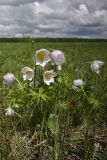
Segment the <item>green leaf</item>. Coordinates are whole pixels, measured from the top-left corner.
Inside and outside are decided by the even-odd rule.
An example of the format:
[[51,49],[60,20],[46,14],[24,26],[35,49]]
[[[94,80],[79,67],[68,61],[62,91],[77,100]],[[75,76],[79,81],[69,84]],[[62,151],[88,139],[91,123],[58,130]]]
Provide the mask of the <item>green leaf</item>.
[[58,118],[59,117],[55,114],[50,114],[48,121],[48,127],[52,134],[56,136],[58,135],[59,131]]

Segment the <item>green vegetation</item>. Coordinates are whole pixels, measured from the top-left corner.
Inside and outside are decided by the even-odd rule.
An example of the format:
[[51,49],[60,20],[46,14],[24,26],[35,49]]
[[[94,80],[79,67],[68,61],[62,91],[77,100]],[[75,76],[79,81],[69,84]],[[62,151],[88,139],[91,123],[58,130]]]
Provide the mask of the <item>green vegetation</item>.
[[63,43],[68,42],[107,42],[107,39],[97,39],[99,38],[95,39],[83,38],[53,38],[49,37],[45,38],[38,38],[40,37],[36,38],[33,38],[28,35],[22,35],[22,37],[18,38],[0,38],[0,42],[11,42],[9,43],[17,42],[15,43],[20,42],[32,42],[33,41],[38,43],[47,42],[65,42]]
[[[29,40],[29,43],[20,42],[14,43],[4,42],[0,43],[0,159],[3,160],[69,160],[95,160],[99,159],[103,160],[107,160],[107,88],[107,65],[106,61],[107,57],[107,41],[94,42],[68,41],[59,41],[55,42],[51,41],[44,42],[43,40],[39,42]],[[28,66],[35,69],[35,64],[34,51],[43,48],[50,50],[56,49],[65,52],[65,62],[60,72],[55,69],[58,74],[55,78],[55,83],[48,86],[42,80],[43,71],[40,67],[36,69],[36,78],[40,84],[34,88],[30,88],[28,80],[27,82],[23,81],[21,71],[24,66]],[[13,86],[7,86],[3,84],[3,76],[8,73],[12,73],[16,76],[20,83],[18,83]],[[89,61],[90,62],[96,59],[103,61],[104,65],[100,69],[100,73],[96,74],[91,70]],[[85,84],[77,92],[72,89],[73,80],[82,79]],[[5,110],[8,106],[15,110],[15,116],[5,116]],[[51,69],[51,64],[49,63],[46,67]]]

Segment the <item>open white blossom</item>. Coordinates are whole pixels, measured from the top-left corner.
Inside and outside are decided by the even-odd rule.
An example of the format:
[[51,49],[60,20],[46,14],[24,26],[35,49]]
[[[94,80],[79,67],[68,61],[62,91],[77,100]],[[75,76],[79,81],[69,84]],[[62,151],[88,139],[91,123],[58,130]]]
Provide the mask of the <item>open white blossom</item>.
[[35,53],[35,57],[36,65],[39,65],[43,67],[45,66],[47,62],[51,61],[51,59],[49,55],[50,53],[48,50],[44,49],[39,49],[41,50],[37,50]]
[[15,83],[16,79],[17,78],[13,75],[15,74],[10,73],[6,73],[8,74],[4,75],[3,79],[3,83],[7,85],[11,85]]
[[54,83],[54,77],[56,77],[57,73],[52,70],[48,71],[45,71],[43,75],[44,84],[45,83],[48,85],[50,85],[50,83]]
[[27,80],[31,81],[34,77],[34,70],[32,68],[28,67],[23,67],[21,70],[22,75],[23,73],[23,80]]
[[79,87],[83,85],[84,85],[84,84],[83,80],[79,79],[75,80],[73,82],[72,88],[73,90],[77,90],[78,88]]
[[8,116],[14,116],[15,113],[14,110],[9,107],[5,109],[5,115]]
[[101,67],[104,63],[104,62],[97,60],[93,60],[95,61],[91,62],[91,67],[92,71],[98,74],[100,73],[100,69]]
[[65,61],[65,57],[63,52],[59,50],[53,50],[50,54],[50,56],[52,60],[52,62],[58,66],[62,66],[63,63],[64,65]]

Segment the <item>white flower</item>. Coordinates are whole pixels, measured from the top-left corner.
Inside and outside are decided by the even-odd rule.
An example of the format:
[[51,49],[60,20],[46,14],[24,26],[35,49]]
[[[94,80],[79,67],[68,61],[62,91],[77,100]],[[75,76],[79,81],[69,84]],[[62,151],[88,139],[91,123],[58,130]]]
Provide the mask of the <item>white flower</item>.
[[14,110],[9,107],[6,109],[5,110],[5,115],[8,116],[14,116],[15,113]]
[[92,71],[98,74],[99,74],[101,66],[105,63],[104,62],[97,60],[93,60],[95,61],[91,62],[91,67]]
[[72,88],[73,90],[77,90],[79,86],[85,85],[84,84],[83,80],[79,79],[75,80],[73,82]]
[[62,66],[63,63],[65,63],[65,59],[64,54],[62,51],[57,50],[53,50],[50,54],[50,56],[52,60],[53,63],[59,66]]
[[7,73],[3,78],[3,83],[7,85],[11,85],[15,83],[16,77],[15,78],[14,74],[10,73]]
[[31,81],[33,79],[34,75],[34,70],[32,68],[28,67],[24,67],[21,69],[21,73],[23,74],[23,80],[30,80]]
[[37,50],[35,53],[36,65],[39,65],[43,67],[45,66],[47,62],[51,61],[51,59],[49,55],[50,52],[48,50],[44,49],[39,49],[41,50]]
[[57,73],[52,70],[48,71],[45,71],[43,75],[44,84],[45,83],[48,85],[50,85],[50,83],[54,83],[54,77],[56,77]]

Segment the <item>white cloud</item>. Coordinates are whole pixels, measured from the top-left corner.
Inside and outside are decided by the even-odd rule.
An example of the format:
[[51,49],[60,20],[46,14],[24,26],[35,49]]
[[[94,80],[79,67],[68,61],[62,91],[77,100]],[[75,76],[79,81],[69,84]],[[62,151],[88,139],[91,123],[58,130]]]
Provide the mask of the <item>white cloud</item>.
[[89,13],[87,8],[85,4],[80,4],[79,9],[80,9],[80,13],[81,12],[84,14],[88,14]]
[[28,3],[32,3],[36,1],[34,0],[0,0],[0,5],[7,5],[5,6],[9,5],[13,5],[13,6],[27,4]]
[[35,13],[37,14],[41,14],[46,15],[44,14],[49,15],[51,14],[55,11],[51,8],[49,8],[51,7],[46,4],[45,3],[41,4],[37,2],[34,3],[35,7]]
[[93,3],[88,0],[55,0],[0,0],[0,37],[14,36],[18,36],[24,34],[22,33],[28,34],[32,36],[49,36],[53,37],[57,36],[64,37],[62,36],[70,37],[75,36],[90,37],[101,37],[107,38],[107,7],[106,9],[107,1],[105,0],[93,0]]

